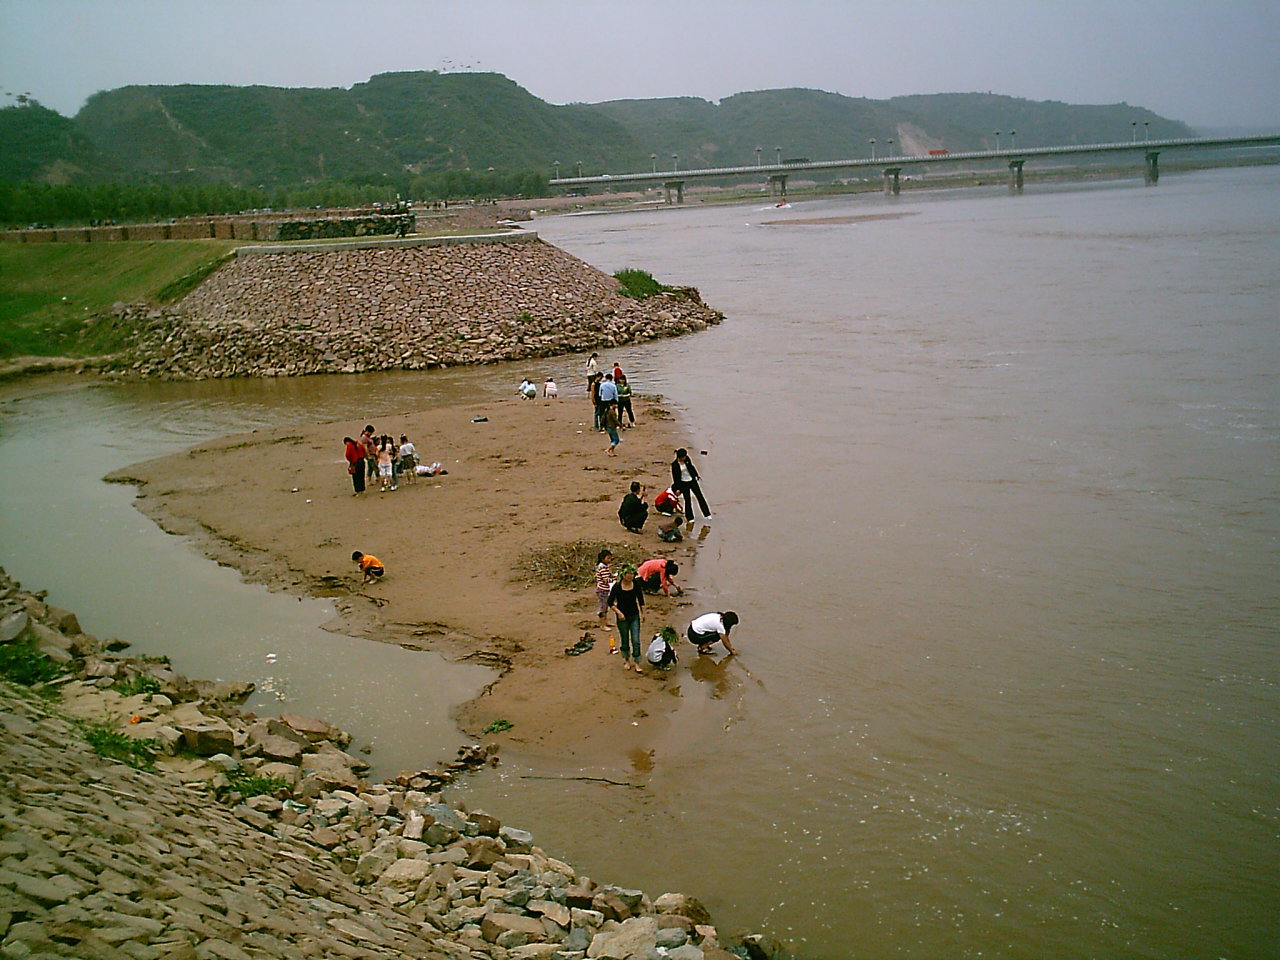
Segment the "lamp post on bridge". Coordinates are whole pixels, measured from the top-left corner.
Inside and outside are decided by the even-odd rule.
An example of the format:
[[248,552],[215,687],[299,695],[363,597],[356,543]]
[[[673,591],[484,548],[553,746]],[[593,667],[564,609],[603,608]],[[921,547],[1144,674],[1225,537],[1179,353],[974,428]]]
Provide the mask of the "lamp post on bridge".
[[1132,142],[1136,144],[1136,132],[1137,120],[1131,121],[1132,133]]
[[886,140],[886,158],[893,156],[893,148],[894,140],[890,138]]
[[553,179],[559,179],[559,172],[560,162],[557,160],[553,160]]
[[777,164],[781,166],[781,146],[775,147]]
[[873,162],[876,158],[876,145],[877,141],[874,137],[869,139],[870,148],[871,154],[871,159]]
[[577,177],[580,178],[582,177],[582,167],[583,161],[579,160],[577,163]]
[[1011,130],[1009,135],[1010,137],[1010,150],[1016,149],[1016,130]]
[[672,154],[673,166],[672,171],[677,173],[678,169],[678,156],[677,152]]
[[995,149],[998,153],[1000,149],[1000,141],[1001,131],[998,130],[994,131],[995,141]]
[[762,162],[761,158],[762,148],[760,145],[755,148],[755,152],[757,156],[757,166],[758,168],[762,166]]
[[656,175],[656,153],[651,153],[652,172]]
[[1149,121],[1143,121],[1144,131],[1144,142],[1149,142]]

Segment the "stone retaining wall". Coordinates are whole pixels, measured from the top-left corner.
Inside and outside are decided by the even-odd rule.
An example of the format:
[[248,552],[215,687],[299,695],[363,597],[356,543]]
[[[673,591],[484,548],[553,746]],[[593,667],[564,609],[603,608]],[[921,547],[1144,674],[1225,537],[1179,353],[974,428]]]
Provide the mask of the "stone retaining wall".
[[639,342],[701,330],[724,317],[704,304],[694,288],[682,288],[639,301],[620,295],[616,279],[544,241],[497,242],[485,237],[485,243],[398,247],[392,242],[374,249],[305,251],[237,257],[219,270],[169,312],[117,304],[117,315],[147,327],[131,354],[113,365],[115,373],[129,376],[198,379],[238,376],[280,376],[428,368],[549,356]]

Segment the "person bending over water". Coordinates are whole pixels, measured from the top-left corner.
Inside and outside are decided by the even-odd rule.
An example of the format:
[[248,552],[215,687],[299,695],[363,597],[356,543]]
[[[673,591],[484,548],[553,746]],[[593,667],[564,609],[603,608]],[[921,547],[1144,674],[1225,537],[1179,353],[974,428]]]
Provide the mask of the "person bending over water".
[[736,651],[730,642],[730,632],[739,621],[738,615],[732,611],[703,614],[692,621],[687,632],[688,639],[697,646],[699,655],[710,653],[710,647],[718,641],[723,643],[729,655],[735,655]]

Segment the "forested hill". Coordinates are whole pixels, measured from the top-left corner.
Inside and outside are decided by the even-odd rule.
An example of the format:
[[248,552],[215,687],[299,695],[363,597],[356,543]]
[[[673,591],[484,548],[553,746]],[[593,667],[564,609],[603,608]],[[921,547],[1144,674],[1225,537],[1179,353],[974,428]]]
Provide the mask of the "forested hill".
[[745,164],[782,158],[830,159],[867,155],[869,138],[892,139],[908,152],[927,149],[969,150],[995,146],[994,132],[1017,130],[1018,146],[1129,140],[1136,120],[1143,135],[1158,138],[1195,135],[1186,125],[1129,105],[1081,106],[984,94],[944,94],[869,100],[802,88],[741,93],[716,103],[694,98],[615,101],[597,104],[549,105],[499,73],[383,73],[348,89],[248,87],[204,85],[132,86],[95,94],[74,118],[66,118],[33,102],[0,110],[0,180],[48,182],[223,183],[258,187],[333,181],[411,185],[413,177],[450,170],[536,171],[549,177],[557,160],[561,173],[627,172],[671,165],[676,154],[681,168]]

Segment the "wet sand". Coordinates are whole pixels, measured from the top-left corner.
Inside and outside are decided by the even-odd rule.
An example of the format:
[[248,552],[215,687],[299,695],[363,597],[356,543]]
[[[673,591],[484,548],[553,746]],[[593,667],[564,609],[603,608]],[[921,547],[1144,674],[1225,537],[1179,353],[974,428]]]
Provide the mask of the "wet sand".
[[[670,707],[663,674],[626,672],[597,619],[593,583],[569,591],[521,579],[522,561],[533,549],[582,539],[640,546],[646,556],[669,556],[691,566],[693,544],[666,544],[657,538],[653,513],[642,535],[627,533],[617,521],[616,508],[633,478],[649,486],[649,499],[668,482],[673,448],[685,444],[679,425],[659,398],[635,398],[637,427],[623,431],[617,457],[606,456],[607,437],[591,429],[589,404],[573,384],[561,384],[561,400],[508,400],[406,413],[369,414],[378,433],[407,434],[424,462],[442,461],[448,475],[401,482],[398,492],[379,493],[376,480],[362,496],[353,496],[341,438],[358,435],[364,423],[326,423],[273,435],[260,432],[228,437],[118,471],[108,479],[139,484],[139,508],[168,531],[190,536],[211,557],[276,590],[333,597],[341,616],[334,630],[495,666],[501,674],[478,698],[460,706],[456,720],[467,734],[478,737],[493,720],[509,720],[511,729],[496,737],[520,754],[582,766],[612,765],[663,732]],[[690,599],[647,597],[641,646],[668,621],[681,630],[693,611]],[[364,587],[350,555],[356,549],[375,555],[387,565],[386,579]],[[579,657],[564,654],[586,632],[595,637],[595,647]]]

